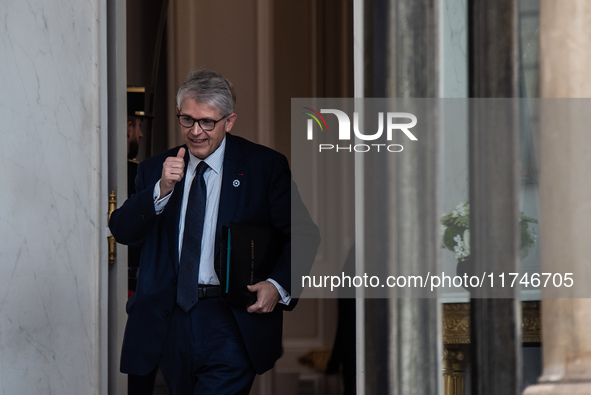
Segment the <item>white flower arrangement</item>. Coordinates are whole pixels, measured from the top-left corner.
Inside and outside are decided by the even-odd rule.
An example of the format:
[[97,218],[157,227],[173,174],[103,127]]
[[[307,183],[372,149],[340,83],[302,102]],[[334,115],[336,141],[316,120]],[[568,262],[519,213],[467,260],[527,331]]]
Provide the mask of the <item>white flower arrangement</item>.
[[[455,253],[457,261],[465,261],[470,255],[470,241],[469,218],[469,203],[465,202],[457,205],[452,211],[441,218],[441,222],[444,228],[442,237],[443,247]],[[537,223],[538,221],[521,213],[519,219],[521,231],[521,258],[523,259],[528,253],[530,248],[535,244],[537,235],[534,228],[531,224]]]

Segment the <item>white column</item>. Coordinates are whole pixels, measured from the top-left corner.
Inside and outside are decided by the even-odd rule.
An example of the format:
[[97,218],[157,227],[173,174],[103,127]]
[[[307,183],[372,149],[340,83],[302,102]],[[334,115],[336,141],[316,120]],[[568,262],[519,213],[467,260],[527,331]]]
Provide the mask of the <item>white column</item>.
[[101,247],[106,239],[106,209],[99,204],[107,198],[101,195],[101,175],[103,121],[100,110],[102,48],[100,44],[105,25],[104,0],[50,2],[31,0],[3,2],[0,11],[2,30],[0,37],[0,183],[0,362],[0,394],[98,394],[101,390],[100,300],[99,295],[100,265],[107,265],[100,259]]
[[[545,124],[541,129],[541,151],[540,180],[541,212],[540,216],[542,271],[566,270],[575,272],[575,281],[589,283],[591,276],[589,261],[591,246],[587,237],[591,232],[591,186],[587,181],[591,165],[588,149],[591,145],[591,136],[586,128],[558,127],[555,121],[564,122],[569,120],[544,120]],[[591,39],[591,3],[585,0],[554,1],[541,0],[541,91],[544,98],[574,98],[591,97],[591,80],[589,76],[591,57],[589,46]],[[557,394],[574,395],[591,393],[591,299],[564,299],[544,298],[542,302],[543,372],[538,384],[525,390],[526,395]],[[578,103],[573,102],[568,109],[576,114]]]

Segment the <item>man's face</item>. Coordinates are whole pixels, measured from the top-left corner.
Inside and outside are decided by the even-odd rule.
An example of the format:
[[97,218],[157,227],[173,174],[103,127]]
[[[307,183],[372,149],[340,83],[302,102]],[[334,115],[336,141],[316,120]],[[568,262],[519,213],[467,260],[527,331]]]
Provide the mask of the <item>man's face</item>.
[[225,134],[231,130],[236,119],[236,114],[223,114],[216,108],[203,103],[198,103],[193,100],[187,98],[181,102],[181,109],[177,108],[177,113],[181,115],[186,115],[196,120],[204,119],[208,119],[216,121],[227,115],[228,116],[216,124],[213,130],[209,131],[202,130],[197,121],[190,129],[181,125],[181,132],[184,140],[190,152],[199,159],[205,159],[219,147],[225,136]]
[[142,119],[140,118],[132,117],[128,120],[127,131],[128,155],[128,159],[132,159],[136,157],[139,151],[140,141],[143,136],[141,129]]

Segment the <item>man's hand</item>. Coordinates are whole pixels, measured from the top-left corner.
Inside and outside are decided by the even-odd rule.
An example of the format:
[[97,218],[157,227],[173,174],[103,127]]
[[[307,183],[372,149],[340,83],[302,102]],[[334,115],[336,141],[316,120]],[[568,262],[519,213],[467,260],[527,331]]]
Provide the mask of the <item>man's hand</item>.
[[267,281],[262,281],[253,285],[248,285],[247,287],[250,292],[257,292],[257,302],[250,306],[246,308],[249,313],[267,313],[272,312],[280,299],[280,295],[276,287],[271,283]]
[[168,157],[164,163],[160,183],[160,196],[167,196],[174,188],[177,182],[178,182],[183,178],[185,166],[184,158],[186,150],[183,146],[179,150],[176,157]]

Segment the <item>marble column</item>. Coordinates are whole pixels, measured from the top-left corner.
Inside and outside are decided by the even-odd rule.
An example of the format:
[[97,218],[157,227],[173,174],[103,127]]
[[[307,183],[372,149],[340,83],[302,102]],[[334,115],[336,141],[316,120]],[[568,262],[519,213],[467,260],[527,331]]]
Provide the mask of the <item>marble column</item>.
[[101,318],[101,277],[106,267],[106,192],[103,186],[103,144],[106,140],[106,125],[101,106],[104,58],[101,43],[106,31],[105,4],[99,0],[50,2],[37,0],[0,1],[1,32],[0,37],[0,186],[0,327],[0,394],[106,394],[106,386],[102,386],[105,370],[103,329]]
[[[517,97],[517,0],[500,0],[496,1],[474,0],[468,2],[469,36],[469,96],[478,99],[470,102],[469,158],[470,220],[471,259],[476,274],[494,270],[505,273],[519,272],[518,183],[518,158],[519,136],[517,126],[518,115],[516,103],[511,101],[488,101],[479,98],[508,98]],[[479,289],[471,289],[471,393],[481,395],[512,394],[519,393],[521,386],[521,337],[520,330],[521,308],[518,288],[506,288],[502,294],[495,294],[495,298],[479,294]]]
[[[406,146],[404,155],[396,156],[381,155],[373,160],[366,160],[364,181],[366,202],[373,202],[365,210],[365,230],[369,236],[365,241],[366,261],[372,263],[371,252],[381,251],[389,264],[389,273],[436,272],[439,264],[438,204],[439,182],[438,166],[440,137],[437,125],[439,113],[434,112],[428,117],[421,118],[422,125],[420,146]],[[438,394],[441,390],[441,315],[439,301],[433,298],[413,298],[401,291],[389,299],[368,299],[365,304],[366,364],[366,393],[379,394]],[[434,98],[438,96],[439,82],[438,58],[439,52],[439,2],[432,0],[365,1],[364,39],[365,51],[364,77],[365,97],[416,98]],[[386,211],[377,212],[375,207],[388,207]]]
[[[389,218],[389,227],[396,239],[391,256],[397,257],[394,272],[412,272],[413,268],[419,268],[424,272],[436,272],[439,267],[439,175],[438,171],[440,136],[438,125],[440,113],[433,112],[429,118],[422,119],[424,136],[421,147],[388,163],[392,177],[388,190],[391,207],[399,207],[395,216]],[[390,300],[390,389],[392,394],[436,394],[442,392],[441,304],[436,298],[412,299],[400,295],[394,300]],[[399,0],[391,3],[389,31],[389,73],[388,96],[406,98],[436,98],[439,94],[439,40],[440,2],[433,0]],[[406,232],[410,228],[414,228],[413,232]]]
[[[540,193],[541,209],[540,219],[542,272],[562,270],[573,271],[577,282],[589,284],[591,277],[591,268],[589,264],[591,249],[588,237],[591,232],[591,185],[587,182],[591,168],[591,160],[588,154],[591,138],[587,128],[561,127],[554,122],[565,122],[565,119],[555,120],[543,118],[541,133]],[[526,388],[525,395],[565,394],[574,395],[591,394],[591,299],[553,298],[544,293],[542,303],[543,374],[539,379],[539,384]],[[572,0],[565,2],[542,0],[540,17],[541,51],[541,93],[543,98],[587,98],[591,96],[591,80],[588,73],[591,68],[591,54],[588,49],[591,38],[591,3],[585,0]],[[588,105],[581,100],[571,100],[566,103],[571,114],[585,112]],[[561,99],[558,105],[564,106],[566,101]]]

